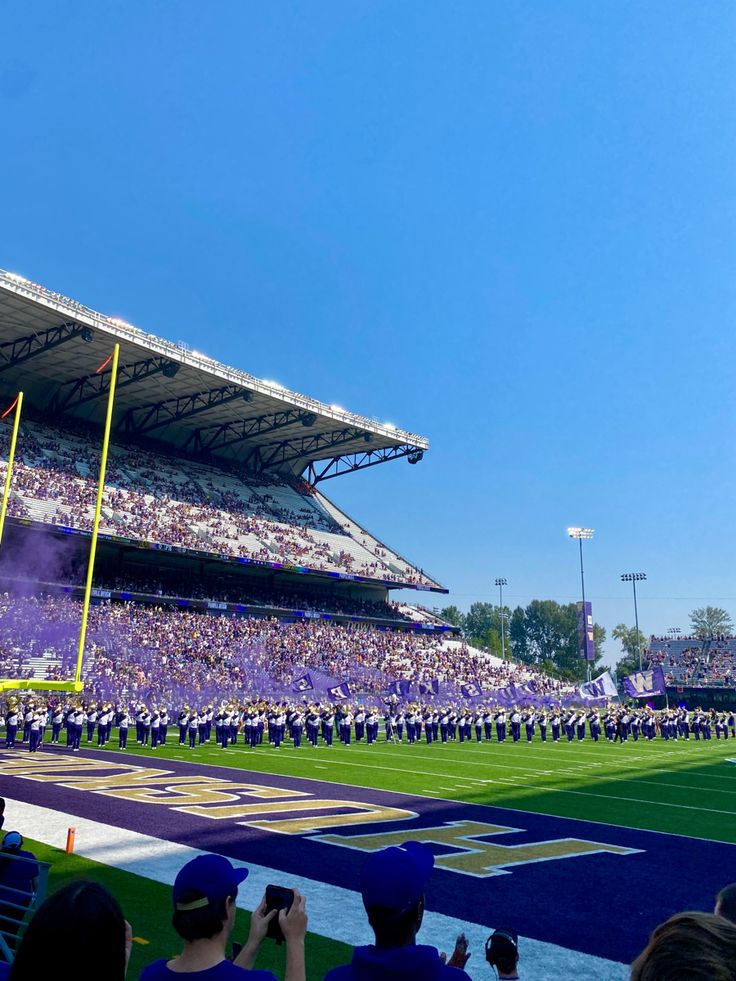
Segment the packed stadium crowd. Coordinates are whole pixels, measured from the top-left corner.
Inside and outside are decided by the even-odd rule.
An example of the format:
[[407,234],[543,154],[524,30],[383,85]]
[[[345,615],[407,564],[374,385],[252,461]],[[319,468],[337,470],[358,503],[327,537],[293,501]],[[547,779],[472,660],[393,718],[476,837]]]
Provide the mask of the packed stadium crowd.
[[[193,461],[166,457],[132,446],[113,445],[109,454],[101,527],[105,532],[168,545],[208,551],[264,562],[281,562],[397,582],[432,584],[428,578],[358,528],[340,524],[311,493],[304,493],[304,479],[222,470]],[[60,431],[33,423],[24,423],[13,470],[13,492],[7,513],[16,517],[29,517],[40,501],[54,505],[47,521],[86,530],[92,529],[100,451],[99,443],[80,429]],[[5,469],[8,450],[8,432],[0,431],[0,477]]]
[[[95,570],[95,589],[178,599],[182,598],[237,604],[290,611],[297,610],[341,614],[363,618],[389,620],[404,623],[416,621],[418,615],[409,608],[403,609],[398,603],[319,592],[313,589],[279,588],[260,582],[253,577],[227,578],[209,574],[205,579],[195,573],[157,569],[155,575],[148,576],[137,574],[134,579],[127,575],[117,575]],[[86,563],[79,560],[62,569],[49,569],[43,587],[68,585],[79,586],[85,581]],[[11,562],[8,575],[3,575],[4,568],[0,564],[0,575],[8,587],[22,592],[38,582],[38,576],[15,566]],[[444,624],[440,616],[419,606],[421,619]]]
[[[289,686],[297,666],[315,669],[332,678],[347,680],[356,691],[380,693],[389,679],[460,684],[470,680],[492,689],[536,679],[541,695],[563,689],[559,681],[516,664],[504,663],[470,649],[460,642],[450,643],[438,637],[400,630],[381,629],[364,624],[342,624],[310,619],[288,622],[273,618],[253,618],[124,603],[102,602],[90,608],[85,679],[90,696],[106,698],[155,698],[158,702],[199,697],[212,702],[232,693],[268,696]],[[66,595],[21,596],[0,594],[0,666],[9,676],[28,669],[29,660],[43,659],[47,680],[68,678],[75,662],[80,616],[80,602]]]

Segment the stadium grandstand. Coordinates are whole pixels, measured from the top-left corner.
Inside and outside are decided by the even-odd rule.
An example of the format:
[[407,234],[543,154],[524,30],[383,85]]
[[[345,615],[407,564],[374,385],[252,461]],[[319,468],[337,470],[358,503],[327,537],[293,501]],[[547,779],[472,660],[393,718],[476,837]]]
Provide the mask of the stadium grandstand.
[[[357,656],[369,673],[381,663],[384,669],[437,673],[449,650],[456,661],[457,647],[445,643],[459,632],[422,604],[391,602],[392,590],[413,590],[422,595],[448,592],[437,579],[390,547],[335,505],[322,491],[324,481],[396,459],[418,464],[429,447],[426,438],[315,400],[221,364],[181,344],[170,343],[16,275],[0,271],[0,395],[8,405],[20,389],[25,396],[0,563],[0,586],[4,591],[2,641],[6,671],[33,678],[60,678],[70,669],[68,636],[79,613],[94,514],[104,417],[112,374],[109,356],[115,342],[121,345],[112,431],[95,569],[88,675],[102,651],[141,649],[147,609],[175,645],[183,643],[182,629],[226,648],[247,638],[285,674],[284,648],[293,662],[319,642],[319,666],[337,673]],[[0,426],[0,477],[7,471],[10,425]],[[121,622],[128,623],[127,641],[121,637]],[[40,629],[22,628],[29,619]]]
[[663,669],[667,686],[668,697],[707,707],[730,704],[736,700],[736,636],[717,635],[712,637],[682,636],[650,637],[645,658],[648,669],[659,665]]

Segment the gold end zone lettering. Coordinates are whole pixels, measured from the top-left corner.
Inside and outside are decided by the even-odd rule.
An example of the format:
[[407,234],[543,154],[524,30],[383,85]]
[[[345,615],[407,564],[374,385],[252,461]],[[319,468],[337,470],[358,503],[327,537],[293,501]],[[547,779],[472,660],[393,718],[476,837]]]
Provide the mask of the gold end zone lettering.
[[[241,804],[219,807],[176,807],[178,811],[216,820],[263,816],[261,820],[243,821],[237,822],[243,825],[281,833],[302,835],[321,828],[387,821],[404,820],[417,817],[417,813],[397,808],[351,801],[310,799],[298,801],[289,800],[271,804]],[[274,814],[324,810],[334,811],[342,809],[353,813],[308,816],[273,820],[267,819],[267,815]]]
[[[176,780],[164,778],[159,781],[147,781],[147,786],[131,787],[129,789],[119,786],[114,789],[103,789],[86,785],[82,785],[75,789],[93,790],[105,796],[153,804],[180,805],[185,803],[189,805],[222,804],[239,800],[241,796],[254,797],[262,799],[282,799],[296,793],[303,797],[308,794],[248,784],[242,784],[211,778],[203,778],[199,781],[192,777]],[[163,788],[152,785],[158,783],[164,784]]]
[[117,769],[130,770],[134,768],[127,765],[113,762],[83,760],[78,757],[63,757],[39,758],[33,756],[29,758],[0,761],[0,776],[15,776],[45,782],[64,779],[63,771],[68,771],[84,773],[90,772]]
[[[419,816],[416,812],[390,807],[383,807],[379,805],[370,805],[371,809],[356,813],[333,815],[314,816],[282,820],[262,820],[250,822],[238,822],[252,827],[272,832],[295,835],[304,835],[328,827],[341,827],[361,824],[414,819]],[[353,807],[366,806],[348,802],[337,802],[326,802],[331,805],[341,805]]]
[[372,851],[414,840],[456,848],[456,852],[435,857],[437,867],[476,877],[486,877],[508,874],[504,869],[513,866],[600,853],[623,855],[635,854],[642,850],[598,842],[567,838],[515,845],[507,845],[478,839],[482,837],[518,832],[522,829],[466,821],[462,821],[434,828],[426,828],[372,835],[350,836],[332,834],[318,836],[315,840],[351,848]]

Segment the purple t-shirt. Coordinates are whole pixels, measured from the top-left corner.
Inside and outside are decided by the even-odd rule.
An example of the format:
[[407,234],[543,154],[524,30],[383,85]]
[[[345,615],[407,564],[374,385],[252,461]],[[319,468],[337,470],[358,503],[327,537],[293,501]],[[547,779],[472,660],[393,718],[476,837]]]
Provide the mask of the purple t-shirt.
[[236,966],[226,959],[209,969],[195,972],[174,972],[167,967],[168,960],[160,960],[150,965],[143,970],[140,976],[140,981],[278,981],[270,971],[258,970],[249,970]]

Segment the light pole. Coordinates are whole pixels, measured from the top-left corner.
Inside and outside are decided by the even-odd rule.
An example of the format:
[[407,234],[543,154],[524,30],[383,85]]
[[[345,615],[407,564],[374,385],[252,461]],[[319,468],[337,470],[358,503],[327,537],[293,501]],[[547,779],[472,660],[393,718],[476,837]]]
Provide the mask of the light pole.
[[[582,602],[583,642],[585,651],[585,637],[587,625],[586,621],[585,602],[584,572],[583,559],[583,546],[582,544],[584,539],[592,539],[594,534],[594,529],[577,527],[569,527],[567,531],[570,538],[578,540],[579,544]],[[590,662],[587,660],[587,668],[588,680],[590,680],[591,674]]]
[[504,626],[503,603],[503,587],[508,585],[508,582],[506,578],[495,578],[495,584],[499,589],[499,609],[501,624],[502,657],[502,660],[505,661],[505,645]]
[[646,573],[627,573],[621,575],[621,582],[632,582],[634,603],[636,638],[639,666],[639,671],[642,672],[642,654],[641,650],[638,617],[636,586],[636,581],[644,581],[648,578]]

